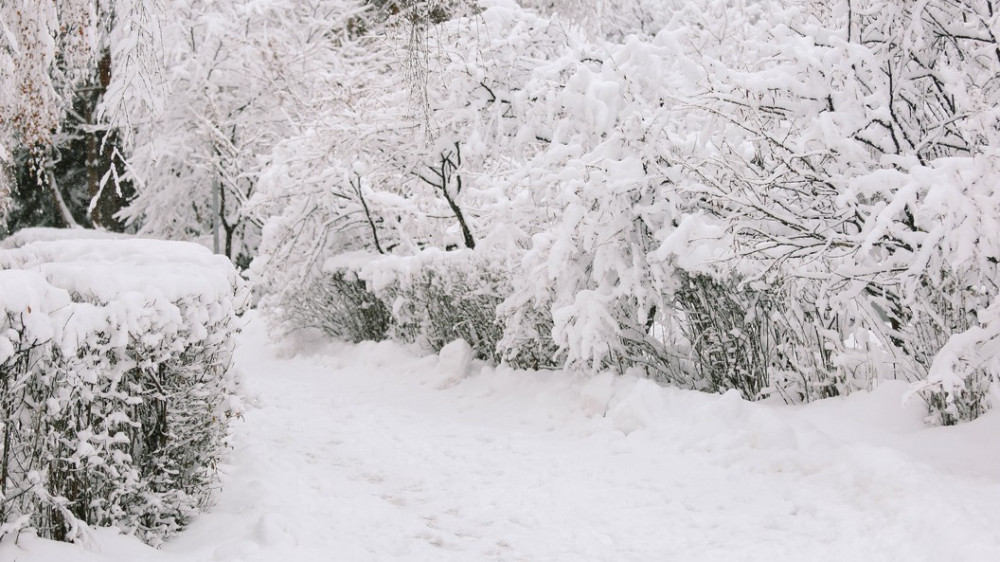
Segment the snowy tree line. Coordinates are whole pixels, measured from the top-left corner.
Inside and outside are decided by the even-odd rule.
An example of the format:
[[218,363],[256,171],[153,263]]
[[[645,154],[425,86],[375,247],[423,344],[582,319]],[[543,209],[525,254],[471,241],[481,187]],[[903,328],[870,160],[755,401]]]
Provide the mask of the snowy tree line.
[[[91,2],[48,2],[27,27],[5,3],[3,66],[26,75],[30,88],[4,90],[0,102],[6,115],[23,116],[2,130],[5,161],[26,158],[45,170],[76,87],[92,76],[99,53],[108,52],[110,67],[95,129],[116,146],[101,185],[136,194],[116,217],[142,234],[207,242],[218,223],[224,253],[251,272],[262,307],[286,330],[316,327],[348,339],[395,338],[441,346],[461,336],[484,358],[524,367],[637,371],[662,382],[709,391],[737,388],[745,398],[808,401],[870,388],[885,378],[911,380],[938,424],[974,418],[987,409],[997,389],[997,197],[994,193],[998,51],[994,2],[869,0],[583,1],[422,0]],[[76,20],[90,22],[79,40],[64,31]]]
[[600,5],[621,19],[612,31],[565,4],[563,16],[504,3],[482,3],[445,22],[390,21],[377,37],[344,38],[344,45],[356,48],[376,39],[391,59],[340,49],[342,97],[322,103],[299,135],[288,137],[267,155],[251,210],[265,217],[259,256],[253,268],[267,308],[290,329],[313,326],[353,339],[388,337],[427,342],[436,349],[458,336],[471,341],[480,356],[524,367],[633,370],[672,384],[712,391],[736,388],[749,400],[777,395],[789,402],[808,401],[870,388],[883,379],[907,379],[929,405],[934,422],[951,423],[980,415],[996,392],[996,245],[990,234],[999,212],[992,182],[996,130],[996,16],[990,2],[749,2],[661,3],[632,11],[611,1]]

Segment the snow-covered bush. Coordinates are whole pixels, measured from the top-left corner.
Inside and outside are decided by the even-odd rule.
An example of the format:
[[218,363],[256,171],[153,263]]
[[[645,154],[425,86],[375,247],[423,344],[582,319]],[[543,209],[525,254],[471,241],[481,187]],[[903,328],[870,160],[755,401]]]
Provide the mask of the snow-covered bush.
[[[504,191],[521,187],[496,178],[510,173],[508,153],[530,154],[539,143],[528,119],[519,114],[527,94],[520,91],[537,57],[547,57],[567,41],[564,30],[507,2],[489,2],[482,13],[419,29],[420,41],[414,42],[405,25],[389,24],[382,36],[365,36],[341,43],[343,74],[318,103],[324,110],[308,116],[299,132],[273,148],[250,206],[268,219],[262,234],[261,254],[251,268],[263,308],[284,330],[321,325],[329,332],[354,339],[346,319],[342,324],[330,304],[351,302],[354,285],[339,285],[359,274],[354,267],[332,272],[320,267],[329,257],[364,249],[385,267],[398,263],[381,255],[411,256],[418,278],[383,284],[375,294],[393,312],[392,336],[412,341],[421,336],[439,347],[458,337],[471,341],[481,357],[495,357],[495,300],[506,296],[505,287],[529,237],[553,211],[522,193]],[[449,252],[445,262],[457,260],[454,272],[427,257],[457,247],[476,248],[477,256],[467,263]],[[510,48],[512,42],[531,51]],[[338,138],[351,138],[351,142],[335,143]],[[431,292],[417,295],[421,286]]]
[[334,271],[312,278],[300,297],[292,297],[294,302],[285,301],[283,314],[288,330],[307,328],[317,328],[333,338],[357,343],[363,341],[380,341],[387,338],[392,327],[392,317],[389,310],[381,300],[366,287],[366,283],[358,279],[352,272]]
[[50,232],[22,232],[0,248],[0,427],[2,431],[2,535],[30,528],[44,536],[65,540],[83,539],[86,525],[114,525],[155,545],[180,528],[209,501],[217,481],[216,466],[224,451],[230,417],[238,413],[231,356],[237,318],[245,300],[239,277],[229,261],[193,244],[124,238],[89,239],[77,230],[62,239]]
[[[707,134],[696,150],[678,153],[698,181],[692,185],[705,211],[718,216],[732,238],[727,268],[746,283],[770,287],[788,303],[787,312],[774,315],[777,333],[786,335],[788,367],[781,384],[802,380],[791,389],[805,400],[870,387],[882,378],[927,379],[932,365],[955,364],[939,358],[951,337],[980,329],[979,312],[988,309],[996,294],[996,250],[985,230],[996,221],[997,206],[990,187],[997,119],[995,74],[1000,67],[990,26],[991,8],[984,3],[923,2],[914,4],[871,0],[845,6],[814,2],[790,3],[773,25],[741,42],[744,62],[706,63],[705,92],[690,99],[692,113],[704,115]],[[967,365],[957,378],[938,375],[931,379],[943,398],[922,386],[934,416],[947,423],[981,413],[989,375]]]
[[903,210],[892,211],[889,204],[875,223],[886,227],[885,236],[899,236],[900,229],[884,215],[910,213],[915,234],[908,238],[914,250],[899,256],[898,273],[892,278],[903,313],[894,333],[903,355],[910,360],[910,367],[920,373],[919,393],[930,403],[932,416],[940,423],[949,424],[978,417],[993,405],[1000,389],[999,350],[997,346],[997,310],[1000,291],[1000,245],[995,236],[983,234],[1000,228],[1000,198],[993,187],[1000,178],[997,173],[1000,156],[993,148],[970,157],[939,158],[930,166],[914,166],[904,173],[887,171],[858,186],[891,185]]
[[775,333],[778,325],[773,319],[777,306],[776,299],[763,290],[755,291],[747,287],[740,288],[737,281],[719,282],[706,275],[680,272],[681,286],[675,293],[676,302],[684,317],[682,327],[692,352],[696,387],[715,392],[723,392],[730,389],[737,389],[744,398],[752,400],[765,395],[772,387],[771,376],[782,356],[779,350],[783,334]]
[[953,334],[937,353],[930,367],[927,380],[916,385],[918,391],[930,404],[934,421],[946,425],[976,418],[991,408],[1000,405],[1000,322],[999,307],[995,302],[989,309],[982,311],[983,321],[959,333]]
[[[502,333],[497,320],[497,307],[510,292],[509,270],[502,264],[477,251],[467,250],[447,252],[429,248],[413,256],[374,255],[365,253],[345,254],[328,260],[324,268],[332,277],[353,278],[363,281],[371,293],[378,297],[392,316],[390,334],[396,340],[424,343],[436,352],[454,340],[462,339],[469,343],[480,359],[497,360],[497,344]],[[364,309],[356,309],[354,315],[368,315]],[[357,322],[355,318],[343,322]]]
[[500,309],[506,329],[501,345],[501,356],[520,365],[550,364],[622,371],[637,367],[655,379],[691,386],[689,365],[679,358],[673,294],[678,285],[674,252],[656,252],[688,213],[687,195],[678,182],[682,176],[669,157],[674,121],[687,111],[677,100],[690,92],[699,71],[685,55],[676,34],[668,31],[647,42],[631,37],[623,44],[586,43],[578,36],[566,37],[564,49],[535,64],[517,109],[534,134],[546,140],[511,168],[527,170],[501,179],[512,184],[508,191],[530,190],[531,200],[543,208],[534,227],[543,230],[534,235],[514,280],[513,293]]
[[[515,368],[528,369],[541,369],[558,368],[565,364],[566,355],[555,342],[552,335],[554,324],[552,313],[552,293],[542,284],[533,285],[519,282],[516,277],[512,285],[518,288],[497,307],[498,320],[503,328],[502,336],[497,345],[497,354],[500,359]],[[527,269],[529,275],[535,272]]]
[[[262,178],[262,194],[255,203],[258,208],[268,208],[269,220],[264,230],[260,256],[255,259],[250,269],[260,307],[268,316],[278,332],[287,333],[304,328],[317,328],[334,337],[351,341],[382,340],[388,334],[388,313],[382,303],[354,275],[323,271],[323,261],[329,256],[365,248],[381,251],[384,244],[393,247],[399,242],[391,227],[385,228],[387,210],[394,208],[371,190],[365,177],[339,162],[325,162],[321,167],[301,166],[303,160],[315,162],[327,149],[318,135],[306,135],[273,150],[271,168]],[[279,204],[267,201],[271,195]]]

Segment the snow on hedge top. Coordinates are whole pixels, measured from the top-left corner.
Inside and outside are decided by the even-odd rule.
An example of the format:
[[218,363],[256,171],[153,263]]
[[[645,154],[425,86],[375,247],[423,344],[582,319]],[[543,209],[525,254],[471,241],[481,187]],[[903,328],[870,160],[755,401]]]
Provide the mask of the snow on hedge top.
[[[53,338],[57,326],[64,324],[67,319],[65,311],[69,310],[71,302],[70,296],[65,290],[59,289],[47,283],[40,273],[32,271],[11,270],[7,271],[0,270],[0,315],[17,315],[24,335],[28,335],[33,341],[45,341]],[[0,364],[4,363],[13,355],[17,341],[23,336],[4,327],[3,317],[0,316]]]
[[139,292],[149,298],[165,298],[171,302],[193,297],[205,302],[229,301],[241,283],[237,272],[228,259],[211,253],[208,249],[193,243],[145,239],[93,231],[45,229],[26,229],[0,243],[0,269],[20,269],[38,271],[54,286],[99,302],[111,302],[125,293]]
[[369,284],[369,289],[378,292],[404,279],[410,279],[418,272],[425,270],[439,268],[459,268],[475,259],[476,255],[472,250],[464,249],[448,251],[437,248],[426,248],[413,255],[373,254],[367,251],[356,251],[342,253],[327,259],[323,265],[323,270],[329,273],[340,271],[350,271]]
[[77,230],[31,229],[0,243],[0,363],[8,360],[18,346],[26,343],[51,341],[66,355],[73,355],[81,345],[89,345],[103,338],[111,338],[100,345],[123,348],[131,338],[139,337],[144,345],[156,347],[167,354],[192,342],[225,342],[230,337],[226,329],[218,329],[245,305],[245,285],[229,260],[195,244],[154,240]]

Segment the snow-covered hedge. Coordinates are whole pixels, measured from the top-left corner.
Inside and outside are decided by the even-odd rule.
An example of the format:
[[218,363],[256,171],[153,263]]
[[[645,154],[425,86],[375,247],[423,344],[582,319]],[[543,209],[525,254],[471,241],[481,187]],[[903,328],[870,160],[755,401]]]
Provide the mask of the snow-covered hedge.
[[[392,320],[388,335],[395,339],[408,342],[420,341],[436,351],[455,340],[462,339],[469,343],[481,359],[497,360],[497,346],[502,330],[497,320],[497,307],[510,292],[509,272],[477,251],[467,250],[447,252],[429,248],[413,256],[374,255],[362,252],[345,254],[328,260],[324,268],[331,279],[355,279],[365,283],[368,291],[378,299],[390,314]],[[357,309],[355,315],[367,315],[368,309]],[[341,322],[356,322],[357,318],[341,318]]]
[[3,433],[0,454],[0,535],[31,528],[42,536],[65,540],[85,539],[86,525],[114,525],[155,545],[177,530],[209,500],[216,481],[216,466],[224,450],[229,419],[238,412],[231,356],[237,319],[246,299],[239,276],[229,261],[193,244],[95,235],[91,233],[31,230],[5,240],[0,248],[0,429]]
[[305,291],[300,294],[284,299],[281,303],[288,331],[304,328],[315,328],[334,338],[357,343],[363,341],[381,341],[387,338],[392,324],[392,318],[384,303],[368,289],[364,281],[359,280],[353,272],[334,271],[321,274],[309,281]]

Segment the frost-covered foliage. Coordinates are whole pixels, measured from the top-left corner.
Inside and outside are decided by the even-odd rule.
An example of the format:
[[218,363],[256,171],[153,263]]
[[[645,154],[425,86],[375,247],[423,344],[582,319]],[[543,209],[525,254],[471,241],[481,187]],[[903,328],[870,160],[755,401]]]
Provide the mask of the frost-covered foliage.
[[216,466],[224,452],[230,417],[240,413],[230,361],[238,314],[245,300],[238,275],[228,261],[192,244],[106,236],[64,235],[51,231],[23,231],[4,242],[0,257],[0,429],[3,433],[0,514],[0,535],[31,529],[43,536],[70,541],[86,540],[87,525],[113,525],[154,545],[178,530],[209,501],[217,482]]
[[[14,163],[12,152],[15,142],[15,132],[7,127],[0,127],[0,235],[6,231],[7,218],[12,204],[12,192],[15,185],[12,170]],[[13,77],[17,63],[12,55],[8,37],[4,14],[0,12],[0,31],[5,37],[0,43],[0,74]],[[13,80],[4,80],[0,85],[0,115],[11,115],[13,110],[13,103],[16,93]]]
[[[993,190],[998,123],[996,77],[1000,69],[992,3],[780,0],[533,2],[478,2],[360,2],[327,28],[331,38],[305,65],[311,80],[280,82],[281,125],[261,134],[263,157],[233,165],[254,185],[241,209],[262,223],[260,253],[252,269],[265,306],[288,328],[314,326],[349,339],[389,337],[431,340],[436,348],[457,336],[475,342],[479,355],[522,366],[634,371],[671,384],[713,391],[738,390],[749,400],[777,396],[794,403],[870,389],[886,378],[916,382],[938,423],[972,418],[986,409],[997,382],[992,356],[998,255],[991,234],[1000,211]],[[337,255],[365,251],[374,265],[362,267],[355,257],[339,262]],[[479,296],[474,306],[455,297],[465,290]],[[460,325],[464,314],[475,333],[443,329]],[[271,18],[278,27],[296,19]]]
[[89,77],[99,50],[101,16],[105,15],[105,3],[92,0],[52,0],[41,2],[14,0],[0,4],[0,74],[3,78],[0,88],[0,221],[6,214],[10,203],[4,200],[11,193],[13,182],[6,169],[15,163],[10,156],[17,154],[31,178],[21,190],[47,189],[56,203],[57,212],[68,226],[76,224],[55,181],[54,168],[59,161],[58,144],[64,118],[71,111],[78,89],[82,88]]
[[[793,3],[779,14],[781,24],[743,44],[749,56],[740,65],[708,65],[706,93],[691,100],[693,111],[708,117],[706,128],[714,132],[704,148],[683,158],[706,210],[723,219],[733,239],[728,264],[746,282],[784,288],[790,310],[773,318],[793,344],[787,352],[796,377],[812,383],[825,378],[826,384],[794,389],[805,400],[873,386],[879,378],[925,379],[938,356],[949,337],[982,332],[976,315],[986,311],[996,295],[996,251],[981,228],[996,221],[996,203],[988,187],[997,121],[993,76],[1000,67],[989,22],[993,18],[989,3],[954,4],[943,2],[906,3],[870,1],[821,7]],[[962,367],[948,377],[938,374],[924,394],[941,422],[949,423],[981,413],[993,375]]]
[[[501,331],[497,318],[496,308],[510,292],[509,266],[487,258],[482,252],[467,250],[452,252],[429,249],[412,256],[375,256],[363,253],[344,254],[327,261],[324,270],[335,280],[354,279],[362,283],[369,293],[377,298],[382,310],[388,311],[391,319],[387,335],[401,341],[422,343],[437,351],[456,339],[466,340],[480,359],[494,360]],[[371,317],[381,326],[382,316],[373,317],[370,308],[361,307],[348,315]],[[328,321],[344,323],[344,319],[332,318]],[[328,288],[341,286],[327,283]]]
[[76,0],[55,0],[43,2],[25,2],[17,0],[0,5],[0,69],[4,70],[4,85],[0,87],[0,114],[3,118],[3,137],[30,151],[35,158],[47,159],[53,136],[58,132],[63,113],[72,101],[72,89],[81,82],[97,48],[97,15],[95,2]]
[[147,102],[126,105],[134,121],[133,144],[128,164],[129,178],[136,182],[138,195],[123,216],[144,234],[170,238],[211,240],[213,222],[220,224],[222,252],[243,266],[255,255],[260,241],[261,216],[248,208],[248,201],[255,196],[268,149],[303,131],[306,122],[315,122],[315,105],[320,99],[327,100],[338,90],[337,80],[346,74],[337,56],[338,45],[348,34],[348,25],[361,9],[356,2],[303,1],[287,2],[282,0],[214,2],[203,0],[172,1],[165,9],[160,40],[164,46],[162,57],[162,85]]

